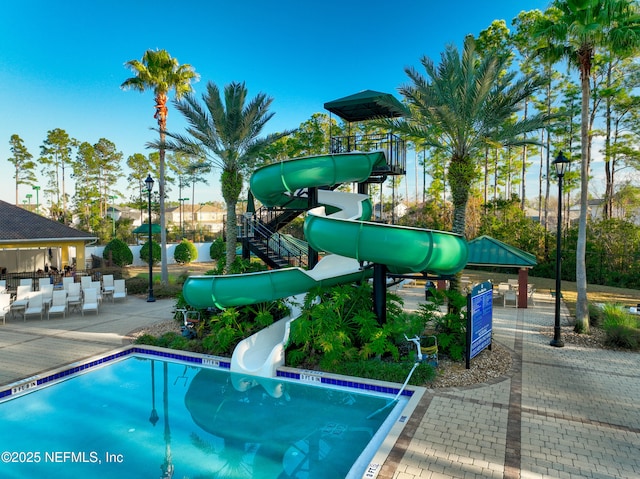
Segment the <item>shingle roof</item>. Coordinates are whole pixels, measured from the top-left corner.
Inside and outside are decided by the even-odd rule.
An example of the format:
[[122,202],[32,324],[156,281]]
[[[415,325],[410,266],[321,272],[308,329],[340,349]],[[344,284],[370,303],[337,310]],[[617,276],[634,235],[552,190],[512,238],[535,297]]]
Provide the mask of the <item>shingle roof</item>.
[[29,242],[47,240],[93,240],[97,238],[93,235],[76,229],[0,200],[0,243],[15,242]]

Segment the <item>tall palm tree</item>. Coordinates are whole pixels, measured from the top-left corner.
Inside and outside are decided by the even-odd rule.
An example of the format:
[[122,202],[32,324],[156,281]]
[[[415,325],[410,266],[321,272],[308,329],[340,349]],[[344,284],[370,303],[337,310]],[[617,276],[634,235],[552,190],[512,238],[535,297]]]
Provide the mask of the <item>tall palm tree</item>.
[[541,50],[541,54],[552,60],[566,59],[579,70],[582,97],[581,102],[581,182],[579,227],[576,251],[576,280],[577,284],[576,331],[589,332],[589,318],[587,294],[586,249],[588,206],[588,190],[590,159],[590,123],[589,119],[591,90],[590,79],[593,59],[597,49],[605,48],[613,55],[621,57],[631,54],[640,47],[640,19],[638,6],[636,0],[555,0],[551,6],[560,13],[551,20],[547,16],[538,25],[536,36],[547,39],[550,45]]
[[163,284],[168,284],[168,271],[166,253],[166,237],[165,196],[165,152],[162,146],[165,140],[166,126],[168,111],[167,104],[169,91],[173,90],[177,99],[192,91],[191,81],[197,81],[198,76],[189,64],[179,65],[177,59],[171,57],[166,50],[147,50],[141,60],[131,60],[125,63],[125,66],[134,72],[135,76],[127,79],[122,83],[121,88],[125,89],[131,89],[142,92],[149,89],[153,90],[156,104],[154,117],[157,121],[160,139],[159,153],[160,157],[159,178],[159,189],[161,244],[162,251],[161,260],[161,279]]
[[[227,272],[235,259],[237,234],[236,206],[243,187],[243,181],[249,168],[253,165],[262,150],[277,140],[289,134],[289,131],[260,136],[265,125],[275,114],[268,111],[273,99],[260,92],[253,100],[246,101],[248,92],[244,83],[233,82],[224,87],[224,99],[219,89],[213,82],[209,82],[202,97],[204,108],[193,94],[188,94],[181,100],[174,102],[177,108],[188,122],[187,135],[166,132],[169,139],[162,145],[170,150],[184,153],[192,157],[205,159],[210,165],[221,169],[220,179],[222,195],[226,205],[226,266]],[[162,144],[150,144],[155,147]]]
[[414,138],[420,138],[423,145],[444,151],[449,158],[447,176],[450,187],[454,209],[453,232],[464,235],[466,223],[466,208],[472,183],[478,174],[477,160],[487,145],[502,146],[535,142],[523,139],[522,134],[542,127],[546,118],[540,115],[530,116],[525,120],[509,121],[522,106],[524,101],[543,85],[543,80],[533,74],[521,75],[517,80],[514,73],[505,71],[505,63],[509,60],[503,55],[478,55],[473,36],[466,36],[462,54],[451,44],[441,56],[441,63],[437,66],[427,56],[420,59],[428,79],[412,67],[404,70],[412,82],[399,88],[408,105],[404,118],[385,121],[393,128]]

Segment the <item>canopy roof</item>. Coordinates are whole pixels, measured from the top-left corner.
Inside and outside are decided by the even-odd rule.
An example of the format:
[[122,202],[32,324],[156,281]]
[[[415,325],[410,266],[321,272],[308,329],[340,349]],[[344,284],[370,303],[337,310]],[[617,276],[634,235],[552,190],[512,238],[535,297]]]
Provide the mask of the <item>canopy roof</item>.
[[365,90],[358,93],[323,104],[325,109],[337,115],[344,120],[350,122],[369,120],[377,118],[390,118],[402,116],[403,108],[402,104],[391,94],[369,90]]
[[526,252],[495,239],[488,236],[482,236],[468,242],[468,265],[481,266],[496,266],[509,267],[530,268],[536,266],[537,262],[534,255]]
[[[133,230],[132,233],[137,234],[148,235],[149,231],[149,225],[148,223],[144,223]],[[161,228],[159,224],[151,224],[152,234],[160,234],[161,230]]]

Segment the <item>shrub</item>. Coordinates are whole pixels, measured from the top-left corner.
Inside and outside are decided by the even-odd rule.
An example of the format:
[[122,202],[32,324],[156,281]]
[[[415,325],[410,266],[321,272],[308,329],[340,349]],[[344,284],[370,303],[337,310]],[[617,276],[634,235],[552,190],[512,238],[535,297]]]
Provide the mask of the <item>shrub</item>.
[[640,331],[638,328],[638,321],[635,316],[625,309],[622,305],[609,303],[605,303],[602,309],[602,326],[606,334],[605,343],[610,346],[637,350],[640,346]]
[[[161,259],[161,246],[153,240],[151,243],[152,244],[151,248],[152,252],[153,264],[157,264]],[[140,251],[140,259],[149,264],[149,241],[147,241],[142,247]]]
[[226,248],[225,243],[222,238],[216,238],[212,243],[210,247],[210,256],[212,260],[224,262],[226,252]]
[[[466,349],[466,335],[467,313],[463,308],[466,304],[466,298],[456,291],[436,291],[433,303],[421,304],[418,313],[423,317],[425,324],[432,328],[437,336],[439,353],[449,356],[452,360],[457,361],[463,360]],[[443,302],[445,297],[448,299],[449,307],[449,312],[443,315],[436,313],[439,307]]]
[[176,247],[174,253],[174,258],[176,262],[182,264],[186,264],[192,262],[196,260],[198,256],[197,249],[193,243],[187,239],[183,239]]
[[105,247],[103,253],[103,258],[106,260],[112,259],[113,263],[121,267],[129,265],[133,263],[133,253],[127,244],[120,239],[114,238]]

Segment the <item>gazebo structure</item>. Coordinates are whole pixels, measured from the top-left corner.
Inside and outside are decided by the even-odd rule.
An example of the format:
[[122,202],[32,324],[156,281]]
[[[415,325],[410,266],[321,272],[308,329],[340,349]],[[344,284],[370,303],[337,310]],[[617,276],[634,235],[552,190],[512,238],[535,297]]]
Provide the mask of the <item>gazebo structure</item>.
[[481,236],[468,242],[468,249],[469,253],[467,265],[472,266],[497,267],[518,268],[518,308],[527,308],[528,302],[527,290],[528,278],[528,270],[537,264],[535,256],[491,237],[487,236]]
[[34,272],[40,269],[44,270],[46,266],[52,266],[59,269],[76,264],[81,269],[85,268],[85,245],[98,239],[91,234],[81,231],[9,203],[0,200],[0,273]]

